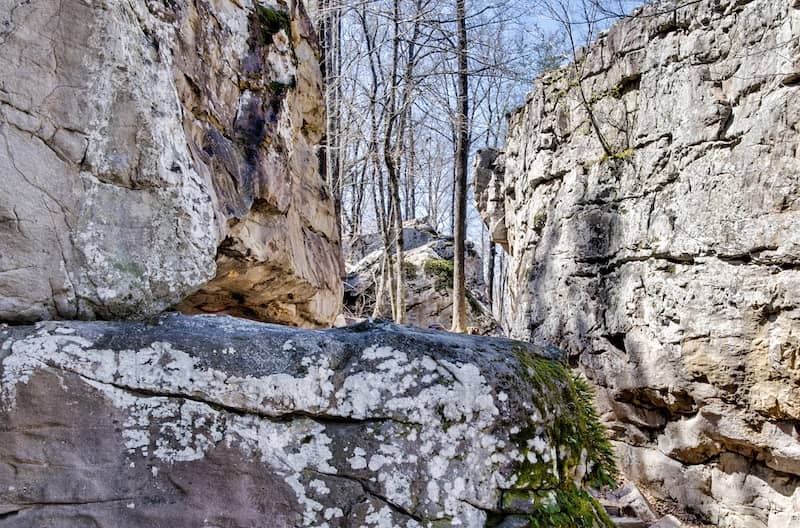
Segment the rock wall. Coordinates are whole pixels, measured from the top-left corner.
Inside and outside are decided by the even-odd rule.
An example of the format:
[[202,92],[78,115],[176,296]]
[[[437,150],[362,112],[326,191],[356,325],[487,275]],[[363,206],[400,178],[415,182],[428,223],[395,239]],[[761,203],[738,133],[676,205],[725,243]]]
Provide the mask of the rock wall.
[[170,315],[151,323],[69,322],[0,328],[0,527],[85,526],[104,528],[188,526],[359,527],[527,526],[531,514],[539,527],[593,526],[611,528],[607,515],[581,487],[604,483],[609,477],[609,452],[584,389],[548,351],[506,340],[478,338],[379,324],[316,333],[227,317]]
[[89,3],[69,0],[2,4],[0,14],[0,216],[0,320],[29,321],[56,318],[74,319],[145,317],[176,304],[188,312],[222,312],[303,326],[329,325],[340,311],[342,263],[332,200],[318,174],[315,149],[325,128],[316,38],[300,2],[292,13],[282,0],[169,2],[104,0]]
[[[407,323],[422,328],[450,329],[452,323],[452,292],[454,247],[452,237],[443,237],[422,220],[405,221],[403,232],[404,241],[405,299]],[[374,311],[376,294],[382,277],[383,243],[380,234],[367,234],[345,241],[347,270],[345,282],[344,304],[347,315],[358,318],[371,317]],[[487,302],[482,259],[469,241],[466,252],[467,321],[471,332],[483,335],[493,334],[498,328]],[[380,314],[385,317],[391,315],[389,292],[385,290]]]
[[697,2],[657,2],[619,23],[580,54],[578,62],[539,78],[525,105],[512,115],[505,153],[482,152],[476,172],[477,200],[494,239],[506,248],[509,260],[504,325],[513,336],[560,345],[601,390],[605,418],[612,428],[624,472],[666,499],[670,499],[723,527],[800,526],[800,254],[800,2],[777,0],[701,0]]

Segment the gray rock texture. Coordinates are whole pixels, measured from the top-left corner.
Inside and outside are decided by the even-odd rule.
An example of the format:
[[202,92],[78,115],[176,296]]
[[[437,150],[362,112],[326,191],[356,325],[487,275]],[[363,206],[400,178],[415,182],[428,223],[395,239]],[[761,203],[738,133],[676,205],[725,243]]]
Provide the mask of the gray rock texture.
[[482,152],[476,170],[477,200],[494,239],[508,250],[509,265],[502,323],[514,337],[560,345],[599,388],[604,415],[616,438],[624,472],[661,496],[699,513],[716,525],[733,527],[800,526],[800,220],[800,4],[776,0],[702,0],[698,2],[658,2],[613,27],[579,55],[579,62],[539,78],[525,105],[512,115],[505,153]]
[[610,526],[604,513],[581,487],[605,482],[608,459],[582,388],[553,357],[553,351],[506,340],[471,337],[378,324],[318,332],[262,324],[224,316],[190,316],[171,314],[151,322],[48,322],[0,330],[0,527],[174,527],[178,526],[273,527],[481,527],[535,514],[544,526]]
[[[452,322],[452,293],[454,246],[452,237],[443,237],[422,220],[405,221],[403,232],[404,241],[405,299],[407,323],[423,328],[438,327],[450,329]],[[359,318],[373,316],[379,284],[387,279],[383,274],[383,244],[380,234],[367,234],[345,241],[347,274],[345,280],[344,306],[347,316]],[[493,333],[499,328],[488,306],[482,259],[473,246],[472,242],[468,242],[466,252],[467,321],[470,332],[484,335]],[[382,298],[380,314],[387,316],[392,313],[387,285]]]
[[4,0],[0,4],[0,298],[0,320],[31,321],[54,318],[77,319],[145,317],[176,304],[191,312],[223,312],[302,326],[329,325],[340,311],[342,263],[332,200],[318,174],[315,149],[325,128],[316,38],[300,2],[291,14],[283,2],[169,2],[105,0],[88,3],[75,0],[24,2]]

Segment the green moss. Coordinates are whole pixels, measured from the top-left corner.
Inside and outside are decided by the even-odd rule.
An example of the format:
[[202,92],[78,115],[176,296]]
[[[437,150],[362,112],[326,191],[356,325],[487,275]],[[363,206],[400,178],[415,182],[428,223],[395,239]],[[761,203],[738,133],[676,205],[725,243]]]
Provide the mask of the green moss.
[[423,266],[424,271],[427,275],[435,277],[436,287],[439,289],[453,289],[453,282],[454,266],[453,262],[446,259],[430,259],[425,262]]
[[471,292],[467,291],[466,294],[466,299],[469,305],[472,314],[478,314],[482,313],[483,309],[481,305]]
[[542,208],[535,214],[533,222],[533,228],[537,233],[541,233],[541,232],[545,226],[548,217],[546,209]]
[[619,152],[613,154],[613,158],[618,159],[625,159],[631,157],[635,151],[631,148],[626,149],[626,150]]
[[610,160],[624,160],[630,158],[634,153],[634,148],[628,148],[628,149],[610,154],[604,152],[600,158],[595,161],[590,161],[583,164],[584,169],[588,170],[592,167],[597,164],[602,164]]
[[[504,510],[524,513],[530,517],[531,525],[540,528],[588,528],[596,526],[612,526],[601,507],[583,488],[601,488],[615,485],[617,473],[613,449],[594,407],[592,391],[586,380],[575,374],[563,364],[537,356],[521,346],[513,352],[524,368],[525,385],[533,389],[533,402],[542,419],[540,423],[532,421],[511,438],[526,458],[515,470],[516,485],[503,496]],[[554,448],[556,459],[546,461],[543,454],[529,448],[529,441],[545,443],[549,449]],[[579,486],[575,483],[578,467],[588,468]]]
[[115,260],[112,265],[115,269],[120,272],[126,275],[132,275],[138,277],[144,275],[145,271],[139,263],[134,261],[126,260]]
[[273,96],[283,98],[289,90],[296,87],[296,80],[293,76],[289,83],[283,83],[275,81],[270,82],[269,86],[269,90]]
[[255,10],[256,17],[258,24],[260,40],[263,45],[269,45],[273,43],[274,35],[283,30],[291,37],[291,19],[287,12],[274,8],[256,5]]
[[417,278],[419,270],[418,266],[412,262],[404,261],[403,266],[405,278],[408,280],[412,280]]

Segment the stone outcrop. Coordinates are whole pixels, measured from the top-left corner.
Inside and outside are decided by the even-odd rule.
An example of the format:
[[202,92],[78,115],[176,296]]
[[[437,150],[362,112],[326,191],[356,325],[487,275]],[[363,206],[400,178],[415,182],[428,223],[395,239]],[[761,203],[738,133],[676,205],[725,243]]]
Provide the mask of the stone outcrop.
[[[454,246],[452,237],[443,237],[423,221],[413,220],[404,223],[404,261],[407,322],[421,328],[450,328],[452,321],[452,293]],[[373,316],[377,291],[382,280],[383,246],[381,236],[377,234],[368,234],[346,241],[347,275],[345,281],[344,305],[348,316],[359,318]],[[490,334],[497,330],[497,324],[488,306],[482,260],[472,243],[468,241],[465,261],[467,296],[467,314],[468,326],[473,333]],[[383,298],[381,314],[386,317],[391,314],[389,295],[385,288]]]
[[316,38],[300,2],[292,13],[283,1],[240,2],[168,2],[104,0],[91,3],[67,0],[7,3],[0,10],[0,260],[0,320],[31,321],[54,318],[75,319],[146,317],[176,304],[188,312],[222,312],[303,326],[329,325],[340,311],[342,263],[332,200],[318,174],[316,148],[325,128]]
[[508,249],[509,263],[503,325],[516,337],[562,346],[599,388],[605,417],[616,437],[623,471],[662,498],[671,499],[722,527],[800,527],[800,370],[800,99],[800,4],[776,0],[704,0],[689,3],[657,2],[615,26],[580,54],[578,63],[540,77],[525,105],[512,115],[505,153],[483,152],[476,171],[477,199],[495,240]]
[[139,527],[144,526],[294,526],[341,527],[526,526],[530,514],[540,527],[609,526],[607,516],[583,489],[609,481],[609,448],[590,403],[585,384],[573,378],[549,350],[506,340],[470,337],[380,324],[317,332],[269,325],[223,316],[188,316],[171,313],[151,322],[55,322],[0,328],[0,526],[19,528],[49,526]]

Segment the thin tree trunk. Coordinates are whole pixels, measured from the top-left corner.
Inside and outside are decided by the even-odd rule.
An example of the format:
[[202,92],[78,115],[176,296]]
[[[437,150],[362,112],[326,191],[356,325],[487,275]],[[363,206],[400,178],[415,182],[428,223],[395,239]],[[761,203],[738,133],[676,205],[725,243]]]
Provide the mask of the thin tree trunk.
[[381,263],[381,269],[380,278],[376,292],[375,300],[371,317],[374,319],[380,318],[382,312],[383,298],[385,290],[386,282],[387,256],[388,257],[387,253],[384,253]]
[[465,270],[465,257],[467,202],[467,171],[469,151],[469,130],[468,117],[469,113],[468,86],[467,32],[466,25],[465,0],[456,0],[456,11],[458,42],[457,47],[458,67],[457,97],[458,101],[457,116],[456,172],[454,193],[457,201],[455,205],[454,255],[453,304],[453,311],[452,332],[467,332]]
[[489,255],[488,272],[487,289],[488,291],[487,296],[489,301],[489,305],[493,312],[494,302],[495,265],[496,253],[496,245],[492,242],[490,237],[489,244]]
[[394,269],[394,319],[396,323],[401,324],[405,322],[404,283],[403,270],[403,235],[399,177],[397,164],[396,145],[393,147],[392,143],[395,139],[394,127],[397,117],[397,103],[398,67],[400,40],[400,17],[399,0],[394,0],[394,17],[391,81],[389,87],[389,96],[387,121],[384,138],[384,159],[387,170],[389,185],[390,213],[394,234]]
[[415,150],[416,146],[415,135],[413,132],[409,136],[409,159],[407,167],[407,188],[406,192],[409,199],[407,218],[414,219],[416,218],[416,154]]

